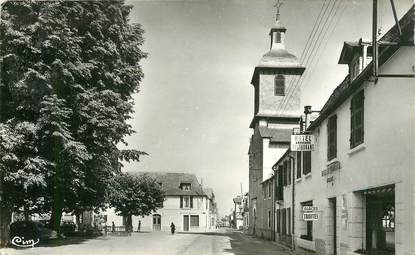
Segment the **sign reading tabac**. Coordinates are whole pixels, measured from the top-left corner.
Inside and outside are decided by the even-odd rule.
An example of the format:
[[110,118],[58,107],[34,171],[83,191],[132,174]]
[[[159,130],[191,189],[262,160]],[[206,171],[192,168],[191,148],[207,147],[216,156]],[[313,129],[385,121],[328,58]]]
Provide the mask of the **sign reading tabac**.
[[291,151],[313,151],[315,142],[314,135],[308,134],[297,134],[295,135],[291,135]]

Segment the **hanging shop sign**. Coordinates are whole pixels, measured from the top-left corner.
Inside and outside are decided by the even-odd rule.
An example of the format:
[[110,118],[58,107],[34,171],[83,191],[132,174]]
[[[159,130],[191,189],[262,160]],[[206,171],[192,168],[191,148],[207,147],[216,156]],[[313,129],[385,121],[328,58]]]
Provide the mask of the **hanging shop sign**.
[[296,135],[291,135],[291,151],[312,151],[314,150],[315,140],[314,135],[308,134],[294,134]]

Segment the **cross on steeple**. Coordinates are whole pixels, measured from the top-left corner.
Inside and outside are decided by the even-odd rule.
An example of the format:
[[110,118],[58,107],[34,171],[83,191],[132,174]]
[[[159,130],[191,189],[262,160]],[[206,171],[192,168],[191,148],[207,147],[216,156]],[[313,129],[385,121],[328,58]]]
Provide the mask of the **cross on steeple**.
[[273,6],[277,8],[276,19],[277,22],[279,20],[280,12],[280,8],[283,4],[284,3],[279,1],[281,0],[277,0],[276,4]]

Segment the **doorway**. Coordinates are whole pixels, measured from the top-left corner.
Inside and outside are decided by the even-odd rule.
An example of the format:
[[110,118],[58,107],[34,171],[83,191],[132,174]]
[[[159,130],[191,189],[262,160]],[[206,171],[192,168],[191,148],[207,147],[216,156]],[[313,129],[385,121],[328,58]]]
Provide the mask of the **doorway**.
[[184,215],[183,218],[183,231],[189,231],[189,215]]
[[337,202],[336,197],[329,199],[329,206],[330,210],[329,215],[330,215],[329,232],[329,236],[331,236],[331,240],[332,244],[331,249],[331,253],[328,254],[338,255],[337,254]]
[[392,188],[384,188],[384,187],[365,192],[366,198],[366,247],[370,254],[382,254],[390,255],[395,254],[395,199],[393,186]]
[[161,229],[161,215],[157,214],[154,214],[153,217],[153,231],[160,231]]

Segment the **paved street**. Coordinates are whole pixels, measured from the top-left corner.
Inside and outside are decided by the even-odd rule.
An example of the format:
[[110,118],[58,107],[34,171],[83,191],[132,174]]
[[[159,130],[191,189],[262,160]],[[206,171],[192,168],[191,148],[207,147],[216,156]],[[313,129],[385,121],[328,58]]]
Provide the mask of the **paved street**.
[[240,255],[263,254],[283,255],[290,254],[287,250],[268,241],[254,238],[245,235],[239,232],[222,230],[215,232],[194,234],[190,233],[176,234],[172,236],[168,233],[163,232],[147,233],[133,233],[132,236],[111,236],[87,240],[73,239],[67,241],[70,243],[61,244],[51,247],[38,247],[18,250],[10,249],[5,249],[0,251],[0,255],[69,255],[80,255],[85,254],[89,255],[120,254],[124,255],[135,254],[143,255],[147,254],[155,255],[186,254],[190,255],[217,254],[231,254]]

